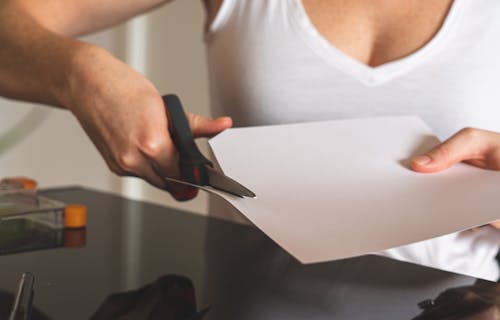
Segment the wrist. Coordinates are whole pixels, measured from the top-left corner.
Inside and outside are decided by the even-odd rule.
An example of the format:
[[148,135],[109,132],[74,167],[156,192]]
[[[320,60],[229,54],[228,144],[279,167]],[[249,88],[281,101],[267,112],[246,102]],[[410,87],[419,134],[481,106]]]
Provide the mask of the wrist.
[[86,89],[90,86],[94,86],[99,80],[99,76],[95,70],[97,65],[100,65],[104,58],[111,55],[105,50],[92,44],[78,41],[71,41],[73,42],[67,50],[67,54],[63,68],[62,77],[57,81],[53,87],[53,93],[60,105],[73,112],[79,98]]

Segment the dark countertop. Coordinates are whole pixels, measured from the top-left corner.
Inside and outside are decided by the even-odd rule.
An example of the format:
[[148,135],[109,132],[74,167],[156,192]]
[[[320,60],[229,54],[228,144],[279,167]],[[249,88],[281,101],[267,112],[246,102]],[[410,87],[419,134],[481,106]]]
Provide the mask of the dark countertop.
[[[212,306],[205,319],[410,319],[420,313],[417,303],[428,298],[434,298],[445,289],[474,283],[475,279],[375,256],[368,256],[334,262],[302,266],[256,228],[200,216],[170,208],[126,199],[105,193],[75,187],[44,191],[44,195],[68,203],[82,203],[88,207],[88,220],[85,232],[85,246],[78,248],[57,247],[0,256],[0,302],[0,318],[5,317],[12,303],[20,274],[29,271],[35,275],[34,319],[89,319],[100,307],[97,319],[115,319],[110,314],[128,312],[130,319],[197,319],[172,315],[192,312],[190,280],[194,287],[198,310]],[[131,291],[127,294],[115,295],[110,300],[109,295]],[[148,285],[140,291],[132,291]]]

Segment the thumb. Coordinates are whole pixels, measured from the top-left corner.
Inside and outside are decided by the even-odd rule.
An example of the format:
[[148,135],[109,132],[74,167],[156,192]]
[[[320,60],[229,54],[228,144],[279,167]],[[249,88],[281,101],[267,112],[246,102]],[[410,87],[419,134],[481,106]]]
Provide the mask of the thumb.
[[475,129],[466,128],[461,130],[446,141],[437,146],[425,154],[414,157],[411,161],[411,168],[415,171],[425,173],[430,173],[442,171],[461,161],[477,159],[481,155],[484,143],[482,139],[479,139],[477,130]]
[[229,117],[222,117],[214,119],[206,117],[200,115],[187,112],[186,114],[188,119],[189,124],[193,134],[194,138],[201,137],[211,137],[231,127],[232,125],[232,119]]
[[495,221],[489,224],[496,228],[499,229],[500,229],[500,220],[496,220],[498,221]]

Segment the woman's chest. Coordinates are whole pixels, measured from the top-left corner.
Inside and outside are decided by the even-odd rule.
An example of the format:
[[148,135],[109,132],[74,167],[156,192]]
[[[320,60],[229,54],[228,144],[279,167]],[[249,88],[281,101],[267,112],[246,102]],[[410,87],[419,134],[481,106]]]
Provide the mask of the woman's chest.
[[345,54],[362,63],[374,67],[406,56],[418,50],[431,40],[441,27],[450,9],[452,0],[423,1],[415,0],[394,1],[380,0],[301,0],[305,12],[311,23],[319,33],[330,43]]
[[[398,59],[416,51],[427,43],[440,29],[449,11],[453,0],[422,1],[418,0],[390,1],[381,0],[295,0],[303,9],[311,23],[324,38],[347,55],[367,65],[376,66]],[[210,22],[216,17],[224,2],[230,2],[239,0],[205,0],[207,11],[207,20]]]
[[366,65],[347,55],[321,36],[297,1],[254,1],[234,1],[235,6],[225,22],[207,40],[207,50],[211,81],[212,106],[215,114],[231,115],[237,125],[257,125],[358,117],[393,115],[419,115],[443,138],[464,126],[473,126],[500,131],[500,117],[500,65],[497,58],[500,54],[500,24],[495,16],[500,13],[500,6],[494,0],[482,0],[476,3],[468,0],[456,0],[439,31],[426,45],[410,55],[374,68]]

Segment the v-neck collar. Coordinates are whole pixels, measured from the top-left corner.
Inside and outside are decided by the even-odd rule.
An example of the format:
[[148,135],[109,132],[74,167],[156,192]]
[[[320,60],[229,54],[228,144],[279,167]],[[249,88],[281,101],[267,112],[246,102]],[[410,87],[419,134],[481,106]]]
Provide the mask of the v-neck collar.
[[454,0],[441,27],[433,37],[422,47],[416,51],[406,56],[383,64],[375,67],[370,66],[359,61],[340,50],[323,36],[319,32],[310,20],[304,8],[301,0],[290,0],[292,5],[292,25],[305,43],[317,54],[330,65],[340,70],[358,80],[368,86],[374,86],[382,84],[389,81],[412,68],[429,57],[439,46],[443,45],[445,39],[452,30],[458,19],[463,11],[463,5],[466,0]]

